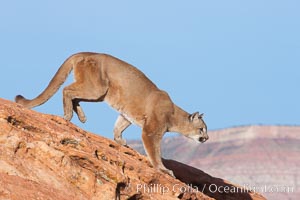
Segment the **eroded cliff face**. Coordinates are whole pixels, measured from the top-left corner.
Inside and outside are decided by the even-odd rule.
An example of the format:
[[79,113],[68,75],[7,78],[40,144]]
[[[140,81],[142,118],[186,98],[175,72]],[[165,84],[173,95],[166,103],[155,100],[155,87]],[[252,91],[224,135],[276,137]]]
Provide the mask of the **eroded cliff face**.
[[[261,195],[245,191],[232,184],[220,179],[212,177],[199,170],[171,160],[163,161],[167,167],[173,170],[178,179],[175,179],[152,168],[146,157],[138,153],[129,147],[120,146],[113,141],[85,131],[57,116],[42,114],[25,108],[7,100],[0,99],[0,199],[24,200],[29,199],[65,200],[74,199],[87,200],[100,199],[106,200],[111,199],[221,199],[264,199]],[[206,187],[213,184],[220,187],[225,186],[231,188],[231,193],[212,192]],[[235,187],[236,192],[232,191]]]
[[[162,141],[162,151],[164,156],[178,161],[202,170],[212,175],[255,190],[269,199],[275,200],[290,199],[298,199],[300,196],[300,172],[299,168],[300,164],[300,126],[253,125],[251,126],[245,126],[235,127],[213,131],[209,131],[209,140],[203,144],[199,145],[193,141],[182,136],[170,137],[165,137]],[[128,141],[129,145],[141,153],[145,153],[141,141],[135,141]],[[185,156],[180,156],[183,151]]]

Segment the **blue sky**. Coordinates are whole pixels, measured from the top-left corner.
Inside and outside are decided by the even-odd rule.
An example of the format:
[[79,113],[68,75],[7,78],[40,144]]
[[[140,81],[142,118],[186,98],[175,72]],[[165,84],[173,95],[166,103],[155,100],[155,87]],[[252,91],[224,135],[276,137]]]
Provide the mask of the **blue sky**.
[[[204,1],[200,0],[188,1],[99,1],[60,1],[56,0],[46,1],[11,1],[0,2],[0,50],[1,64],[0,97],[12,100],[16,94],[21,94],[28,98],[36,97],[46,86],[58,68],[67,57],[76,52],[89,51],[109,53],[134,65],[142,71],[162,89],[168,91],[174,102],[188,112],[200,111],[205,113],[205,119],[210,130],[242,125],[255,124],[300,125],[300,11],[300,0],[262,0],[240,1],[236,0],[220,1]],[[104,103],[83,103],[82,105],[89,121],[82,125],[75,117],[72,122],[87,130],[111,138],[114,123],[118,114]],[[62,89],[54,97],[43,105],[33,109],[40,112],[58,115],[63,115],[62,102]],[[133,125],[124,134],[125,138],[138,138],[141,130]],[[64,87],[74,79],[70,77]]]

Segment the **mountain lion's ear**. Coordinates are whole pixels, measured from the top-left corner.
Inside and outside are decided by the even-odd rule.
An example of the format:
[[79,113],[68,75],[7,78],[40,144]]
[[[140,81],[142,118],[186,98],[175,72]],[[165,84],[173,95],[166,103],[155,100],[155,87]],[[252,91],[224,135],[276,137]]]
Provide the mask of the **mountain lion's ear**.
[[203,113],[198,116],[201,118],[203,118],[204,114],[205,113]]
[[194,113],[189,116],[189,120],[192,121],[195,119],[199,119],[200,115],[199,116],[199,112],[196,112]]

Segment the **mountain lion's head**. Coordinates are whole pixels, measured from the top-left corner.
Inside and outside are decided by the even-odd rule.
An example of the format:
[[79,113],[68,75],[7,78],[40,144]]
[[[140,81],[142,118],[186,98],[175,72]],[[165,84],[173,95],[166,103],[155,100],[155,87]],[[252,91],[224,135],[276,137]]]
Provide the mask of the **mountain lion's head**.
[[203,120],[203,115],[205,114],[199,114],[199,112],[198,112],[191,114],[189,117],[189,122],[190,124],[188,132],[187,137],[199,142],[203,142],[202,143],[209,139],[209,137],[207,133],[207,127],[204,121]]

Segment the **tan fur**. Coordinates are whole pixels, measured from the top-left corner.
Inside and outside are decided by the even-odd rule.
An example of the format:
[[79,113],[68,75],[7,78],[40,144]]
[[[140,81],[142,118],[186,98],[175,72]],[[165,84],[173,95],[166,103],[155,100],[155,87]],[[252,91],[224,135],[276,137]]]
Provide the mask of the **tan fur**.
[[77,114],[81,122],[85,122],[86,118],[82,109],[79,104],[80,101],[105,101],[120,113],[114,128],[114,139],[121,144],[125,146],[126,142],[122,137],[122,133],[131,123],[135,123],[142,128],[142,138],[145,150],[153,166],[158,169],[168,173],[173,176],[172,171],[165,168],[161,160],[160,142],[165,132],[171,131],[180,133],[197,141],[203,142],[208,139],[206,123],[202,120],[202,116],[197,112],[193,114],[189,114],[174,104],[167,93],[161,90],[153,83],[138,69],[127,63],[109,55],[94,53],[78,53],[68,58],[59,69],[45,90],[38,96],[30,101],[20,95],[16,96],[15,101],[29,108],[35,107],[44,103],[54,94],[65,81],[70,72],[74,69],[75,82],[63,89],[64,119],[71,120],[74,110]]

